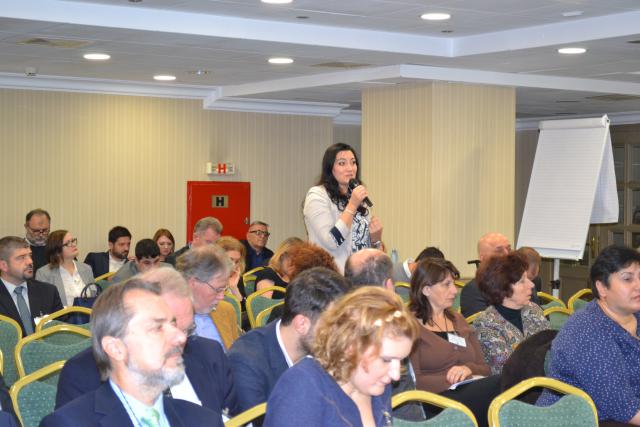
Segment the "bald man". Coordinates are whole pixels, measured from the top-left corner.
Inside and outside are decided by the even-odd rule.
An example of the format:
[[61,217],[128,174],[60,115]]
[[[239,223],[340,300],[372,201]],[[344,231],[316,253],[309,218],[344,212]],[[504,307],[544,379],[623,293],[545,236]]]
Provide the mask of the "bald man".
[[[512,251],[511,246],[508,238],[502,234],[497,232],[491,232],[481,237],[477,244],[477,251],[479,260],[481,265],[491,257],[496,256],[505,255]],[[488,305],[484,297],[481,293],[474,278],[462,289],[460,301],[461,313],[465,318],[473,314],[484,310]]]

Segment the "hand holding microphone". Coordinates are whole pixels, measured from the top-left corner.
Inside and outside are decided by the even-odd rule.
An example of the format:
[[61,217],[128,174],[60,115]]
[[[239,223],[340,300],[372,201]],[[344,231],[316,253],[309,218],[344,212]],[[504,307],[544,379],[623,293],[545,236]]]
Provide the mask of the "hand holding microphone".
[[373,204],[368,197],[368,193],[365,187],[360,184],[357,179],[353,178],[349,180],[348,186],[351,191],[351,199],[355,198],[358,206],[359,206],[363,203],[368,207],[372,207]]

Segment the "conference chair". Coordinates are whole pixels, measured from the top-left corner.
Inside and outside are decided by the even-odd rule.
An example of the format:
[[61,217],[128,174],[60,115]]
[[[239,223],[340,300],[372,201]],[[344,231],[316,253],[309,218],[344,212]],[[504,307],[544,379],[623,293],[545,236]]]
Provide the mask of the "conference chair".
[[548,319],[550,323],[551,329],[558,330],[565,324],[569,317],[572,313],[568,308],[556,306],[551,307],[547,308],[543,311],[544,316]]
[[[69,324],[65,322],[58,320],[62,317],[75,314],[80,314],[90,316],[92,310],[88,308],[84,307],[75,306],[71,306],[62,309],[55,312],[42,317],[36,326],[35,332],[40,332],[41,330],[55,326]],[[90,323],[84,323],[86,324],[74,325],[75,326],[80,327],[84,329],[90,330]]]
[[224,299],[226,301],[232,305],[236,313],[236,318],[238,327],[241,328],[242,326],[242,314],[241,303],[239,299],[234,295],[229,292],[225,292]]
[[482,312],[482,311],[478,312],[477,312],[471,315],[466,318],[465,317],[466,322],[470,325],[472,325],[475,320]]
[[417,427],[422,426],[427,427],[446,427],[450,426],[463,427],[477,427],[477,422],[473,414],[468,407],[461,403],[437,394],[429,392],[417,390],[411,390],[397,394],[392,397],[392,408],[395,408],[405,403],[412,401],[417,401],[445,409],[437,415],[425,421],[410,421],[394,418],[393,423],[393,427]]
[[[41,368],[55,362],[68,359],[83,350],[91,346],[90,331],[70,325],[58,325],[35,333],[23,338],[16,344],[14,356],[19,377],[21,378],[36,371]],[[64,345],[57,344],[47,341],[56,334],[62,334],[75,335],[75,342]]]
[[260,327],[265,326],[268,322],[269,317],[274,309],[277,307],[284,305],[284,301],[282,300],[278,300],[281,301],[276,304],[261,311],[256,317],[256,327]]
[[263,267],[257,267],[248,271],[243,274],[243,281],[245,289],[245,294],[248,296],[255,292],[255,283],[256,277],[255,273],[265,268]]
[[568,299],[568,306],[569,310],[573,313],[580,310],[585,307],[587,303],[593,299],[593,294],[591,289],[586,288],[578,291]]
[[239,427],[244,426],[248,424],[252,421],[262,416],[266,413],[266,402],[257,405],[237,415],[229,420],[225,423],[225,427]]
[[410,300],[410,284],[405,282],[396,282],[394,286],[395,292],[397,295],[401,297],[404,303],[408,303]]
[[[491,403],[488,411],[489,425],[494,427],[529,426],[562,427],[583,427],[598,426],[597,410],[593,401],[584,391],[555,379],[543,377],[534,377],[521,382],[498,395]],[[535,387],[542,387],[550,389],[565,395],[553,405],[546,407],[540,407],[516,400],[516,397]]]
[[21,338],[22,334],[20,325],[13,319],[6,316],[0,315],[0,349],[4,356],[4,369],[3,374],[5,383],[9,387],[18,379],[18,375],[14,358],[15,347]]
[[256,318],[257,314],[266,309],[277,304],[283,300],[279,299],[273,299],[262,296],[265,293],[276,291],[285,292],[285,288],[277,286],[270,286],[257,291],[256,291],[247,297],[246,305],[247,315],[252,328],[256,328]]
[[541,307],[543,310],[548,308],[555,307],[560,307],[567,308],[566,304],[560,299],[552,295],[541,291],[536,293],[541,303]]
[[96,278],[95,279],[95,283],[103,290],[105,290],[111,283],[111,278],[117,273],[115,272],[108,272]]
[[0,375],[3,375],[4,371],[4,356],[2,351],[0,348]]
[[[42,419],[47,415],[54,411],[57,386],[56,386],[59,373],[65,362],[59,361],[38,370],[18,380],[10,389],[10,394],[15,412],[23,427],[38,427]],[[55,382],[50,380],[55,378]]]

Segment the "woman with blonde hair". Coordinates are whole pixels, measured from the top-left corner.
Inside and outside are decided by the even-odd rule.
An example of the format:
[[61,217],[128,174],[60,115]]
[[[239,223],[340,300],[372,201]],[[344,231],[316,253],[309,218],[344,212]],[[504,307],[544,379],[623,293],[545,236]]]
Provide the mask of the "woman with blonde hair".
[[[256,291],[271,286],[277,286],[286,287],[292,278],[293,270],[290,253],[295,246],[304,242],[298,237],[289,237],[281,243],[270,260],[268,266],[261,270],[255,272],[256,280]],[[278,299],[284,298],[284,294],[280,292],[269,293],[262,294],[263,296]]]
[[400,378],[401,360],[407,357],[418,334],[419,327],[413,315],[407,310],[399,297],[383,288],[366,286],[359,288],[337,301],[323,313],[317,323],[312,351],[316,358],[305,358],[289,369],[281,376],[268,400],[265,427],[330,426],[334,427],[349,426],[384,427],[392,425],[391,414],[391,382]]
[[242,275],[245,270],[245,260],[246,250],[244,245],[240,241],[233,237],[229,236],[222,236],[215,244],[223,249],[232,262],[232,270],[229,279],[229,289],[232,294],[242,302],[246,297]]

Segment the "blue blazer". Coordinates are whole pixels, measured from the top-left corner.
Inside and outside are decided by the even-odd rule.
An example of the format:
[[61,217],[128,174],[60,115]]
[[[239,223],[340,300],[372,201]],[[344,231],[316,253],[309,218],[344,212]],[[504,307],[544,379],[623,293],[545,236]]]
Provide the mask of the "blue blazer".
[[[186,374],[203,406],[220,414],[227,407],[231,416],[238,413],[235,388],[228,359],[219,343],[202,337],[193,336],[188,339],[183,355]],[[56,399],[56,409],[77,398],[100,387],[101,381],[91,347],[74,356],[66,362],[59,377]]]
[[4,411],[0,411],[0,426],[7,427],[19,427],[19,426],[16,420],[12,414]]
[[[73,401],[44,418],[39,427],[123,427],[127,426],[134,427],[124,407],[107,381],[97,389]],[[172,427],[224,427],[219,413],[215,413],[211,410],[186,401],[164,397],[163,401],[165,413]]]
[[288,368],[286,360],[277,340],[276,329],[277,322],[272,322],[264,327],[252,330],[235,341],[228,354],[233,374],[236,384],[236,389],[240,411],[244,411],[262,402],[266,402],[278,379]]
[[87,254],[85,258],[84,263],[90,266],[93,272],[94,279],[98,277],[109,272],[109,251],[105,252],[91,252]]

